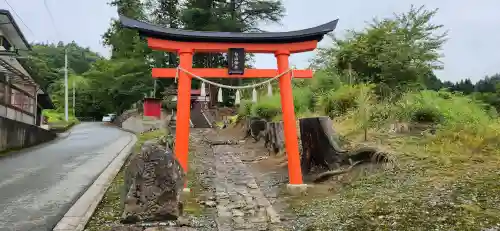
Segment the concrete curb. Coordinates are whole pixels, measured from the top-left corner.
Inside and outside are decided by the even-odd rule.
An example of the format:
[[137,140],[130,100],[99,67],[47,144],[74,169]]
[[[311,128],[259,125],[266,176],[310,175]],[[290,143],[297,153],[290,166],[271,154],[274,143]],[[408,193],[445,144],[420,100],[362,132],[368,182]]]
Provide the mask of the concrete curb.
[[72,206],[58,223],[53,230],[56,231],[83,231],[86,225],[90,219],[115,177],[125,163],[137,140],[137,136],[132,135],[130,141],[119,153],[86,191]]

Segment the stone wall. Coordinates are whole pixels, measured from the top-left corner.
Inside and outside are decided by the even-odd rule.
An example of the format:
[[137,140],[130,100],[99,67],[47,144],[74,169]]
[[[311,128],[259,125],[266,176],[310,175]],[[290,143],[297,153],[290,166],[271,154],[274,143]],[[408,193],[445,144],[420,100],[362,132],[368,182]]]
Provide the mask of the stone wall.
[[165,127],[166,125],[167,120],[170,120],[170,116],[167,116],[166,113],[162,113],[162,119],[158,119],[150,117],[145,117],[141,115],[135,115],[128,118],[124,121],[122,122],[120,127],[127,130],[135,133],[139,133],[152,130],[160,129]]
[[122,114],[118,115],[116,119],[112,122],[116,125],[120,127],[122,127],[122,123],[128,119],[129,118],[135,116],[139,116],[140,114],[137,109],[131,109],[124,111]]
[[0,152],[5,150],[23,148],[32,146],[52,140],[57,137],[56,133],[52,132],[36,126],[20,122],[3,117],[0,117]]

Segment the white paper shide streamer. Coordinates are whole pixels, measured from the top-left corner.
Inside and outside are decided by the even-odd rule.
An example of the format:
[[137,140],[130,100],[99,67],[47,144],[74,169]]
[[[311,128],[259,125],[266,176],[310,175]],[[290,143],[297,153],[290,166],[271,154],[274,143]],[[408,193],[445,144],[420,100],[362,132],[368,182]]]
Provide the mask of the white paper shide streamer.
[[272,88],[272,87],[271,83],[268,83],[267,93],[269,97],[273,95]]
[[254,103],[257,102],[257,92],[255,88],[253,88],[252,95],[252,100]]
[[222,103],[223,101],[222,88],[219,87],[218,94],[218,102]]
[[202,97],[206,97],[206,93],[205,82],[202,81],[201,83],[200,96]]
[[240,92],[237,88],[235,96],[235,105],[239,105],[241,100]]

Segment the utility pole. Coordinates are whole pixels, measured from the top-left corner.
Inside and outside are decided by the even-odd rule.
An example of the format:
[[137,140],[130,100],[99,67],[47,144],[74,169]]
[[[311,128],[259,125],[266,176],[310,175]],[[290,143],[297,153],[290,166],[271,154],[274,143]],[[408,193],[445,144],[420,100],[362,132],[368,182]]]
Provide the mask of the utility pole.
[[351,85],[353,84],[352,75],[352,67],[350,61],[348,64],[348,68],[349,84]]
[[73,78],[72,82],[73,90],[72,88],[73,92],[73,99],[72,97],[73,103],[72,102],[73,107],[73,116],[76,117],[75,109],[76,105],[75,107],[76,103],[76,93],[75,78]]
[[154,78],[154,86],[153,93],[152,97],[155,98],[156,98],[156,92],[157,84],[156,80],[158,79]]
[[65,49],[65,67],[64,71],[65,87],[65,121],[67,122],[69,121],[68,112],[68,68],[67,70],[68,66],[67,50],[67,46]]

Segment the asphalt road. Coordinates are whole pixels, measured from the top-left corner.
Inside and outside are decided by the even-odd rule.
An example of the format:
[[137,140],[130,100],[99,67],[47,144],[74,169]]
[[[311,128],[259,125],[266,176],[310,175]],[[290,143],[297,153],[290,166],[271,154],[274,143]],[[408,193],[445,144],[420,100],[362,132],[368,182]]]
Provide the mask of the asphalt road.
[[109,145],[116,142],[125,143],[132,139],[132,135],[116,128],[97,123],[83,123],[74,127],[68,136],[40,146],[0,159],[0,231],[8,230],[23,231],[51,230],[62,217],[69,208],[90,185],[121,150],[125,146]]

